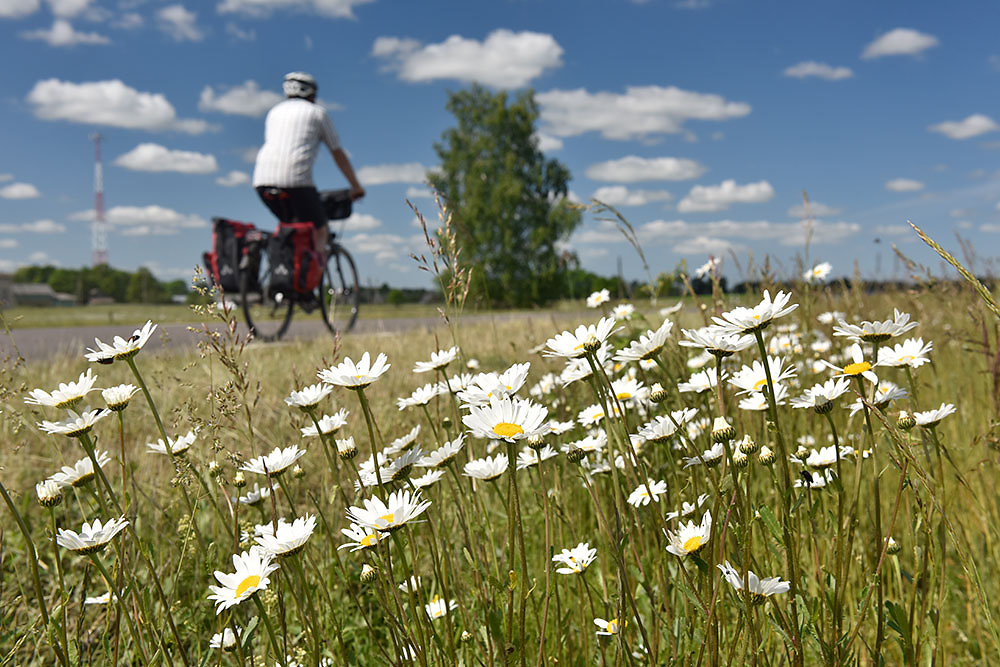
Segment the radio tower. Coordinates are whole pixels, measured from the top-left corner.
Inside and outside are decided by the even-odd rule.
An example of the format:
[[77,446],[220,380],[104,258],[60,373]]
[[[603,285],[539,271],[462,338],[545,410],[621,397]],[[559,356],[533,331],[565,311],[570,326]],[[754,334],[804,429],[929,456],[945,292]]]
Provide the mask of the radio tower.
[[101,155],[101,141],[102,137],[98,132],[92,135],[95,146],[95,169],[94,176],[95,198],[95,219],[92,226],[92,266],[108,265],[107,232],[103,194],[103,173]]

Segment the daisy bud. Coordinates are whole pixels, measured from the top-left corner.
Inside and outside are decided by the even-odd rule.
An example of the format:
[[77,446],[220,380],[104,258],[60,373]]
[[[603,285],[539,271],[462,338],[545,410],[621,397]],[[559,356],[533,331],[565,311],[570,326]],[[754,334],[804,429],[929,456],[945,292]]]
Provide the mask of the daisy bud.
[[660,383],[655,383],[651,388],[649,396],[650,400],[656,403],[661,403],[667,399],[668,395]]
[[712,430],[712,441],[716,443],[726,442],[734,438],[736,434],[736,430],[725,417],[715,417]]
[[827,401],[821,404],[817,404],[813,406],[813,409],[816,414],[823,415],[827,414],[831,412],[833,408],[833,403],[831,400],[827,400]]
[[897,419],[897,427],[904,431],[909,431],[916,425],[916,421],[913,416],[905,411],[901,411]]
[[809,451],[805,446],[799,445],[794,454],[795,458],[803,459],[807,457],[809,453]]
[[216,460],[211,460],[208,465],[208,472],[211,477],[216,478],[222,475],[223,471],[221,467]]
[[354,458],[359,453],[354,440],[353,436],[343,439],[336,440],[338,455],[342,460],[349,460]]
[[749,435],[745,435],[742,440],[738,444],[738,449],[745,454],[748,455],[752,454],[757,451],[757,444]]
[[242,471],[238,471],[235,475],[233,479],[233,485],[237,488],[241,488],[245,487],[247,483],[245,477],[244,473]]
[[291,472],[294,478],[299,479],[305,476],[305,472],[299,465],[295,465]]
[[585,457],[586,453],[583,449],[579,448],[572,448],[567,455],[568,460],[573,463],[578,463]]
[[887,546],[886,547],[886,553],[890,555],[895,555],[901,551],[901,545],[895,541],[893,537],[889,537]]
[[467,631],[463,631],[460,637],[460,641],[463,643],[468,643],[472,641],[474,637],[471,633]]
[[48,479],[36,484],[36,493],[39,504],[45,507],[53,507],[61,503],[62,499],[62,488],[57,482]]
[[449,430],[453,427],[453,420],[449,417],[446,416],[442,418],[441,423],[444,429]]
[[592,334],[584,341],[583,346],[584,350],[592,353],[597,351],[601,347],[601,342],[595,335]]
[[775,457],[773,452],[767,445],[762,446],[758,454],[758,460],[761,465],[769,466],[773,464]]
[[360,577],[361,581],[366,584],[370,584],[376,580],[377,574],[377,570],[368,564],[364,564],[362,570]]
[[536,434],[537,435],[532,435],[527,439],[527,443],[529,447],[535,450],[541,449],[544,444],[544,440],[541,436]]
[[744,468],[748,466],[749,462],[749,456],[740,449],[736,449],[732,455],[732,460],[734,465],[740,468]]

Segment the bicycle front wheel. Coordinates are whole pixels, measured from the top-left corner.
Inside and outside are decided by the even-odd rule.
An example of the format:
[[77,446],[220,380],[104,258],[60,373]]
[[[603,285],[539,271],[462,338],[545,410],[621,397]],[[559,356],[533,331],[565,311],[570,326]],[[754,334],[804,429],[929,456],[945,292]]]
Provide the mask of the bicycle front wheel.
[[265,341],[274,341],[281,337],[288,328],[292,316],[293,300],[280,292],[275,292],[272,288],[272,267],[266,247],[250,249],[259,254],[259,270],[255,272],[251,270],[241,271],[241,287],[242,307],[247,324],[255,338]]
[[334,243],[328,247],[328,259],[319,287],[321,316],[327,328],[333,333],[350,331],[357,320],[360,300],[360,287],[354,260],[346,250],[338,244]]

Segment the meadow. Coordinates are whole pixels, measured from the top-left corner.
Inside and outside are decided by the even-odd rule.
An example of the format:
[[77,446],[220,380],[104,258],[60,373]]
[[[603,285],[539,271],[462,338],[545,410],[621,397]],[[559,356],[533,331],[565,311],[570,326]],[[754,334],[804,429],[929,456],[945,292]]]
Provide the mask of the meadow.
[[189,354],[153,355],[141,347],[156,332],[122,327],[122,340],[96,353],[29,366],[8,359],[2,378],[2,514],[0,540],[0,660],[5,664],[340,665],[995,664],[1000,657],[1000,530],[997,319],[989,304],[964,282],[917,281],[907,290],[871,295],[813,278],[705,301],[615,302],[593,295],[589,318],[465,323],[456,310],[438,330],[325,339],[271,347],[216,333]]

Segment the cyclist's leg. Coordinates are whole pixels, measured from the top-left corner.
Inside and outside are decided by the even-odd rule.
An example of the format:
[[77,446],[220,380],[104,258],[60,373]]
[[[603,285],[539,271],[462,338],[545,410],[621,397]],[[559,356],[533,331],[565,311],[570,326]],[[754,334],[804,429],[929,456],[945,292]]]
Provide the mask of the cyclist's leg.
[[314,238],[314,249],[321,253],[325,262],[328,236],[327,216],[319,194],[315,187],[289,188],[290,200],[293,208],[294,222],[312,222],[315,227]]
[[289,219],[290,211],[290,199],[285,189],[267,186],[257,186],[256,190],[261,200],[265,205],[278,220],[279,222]]

